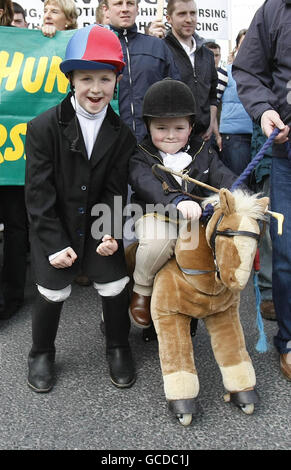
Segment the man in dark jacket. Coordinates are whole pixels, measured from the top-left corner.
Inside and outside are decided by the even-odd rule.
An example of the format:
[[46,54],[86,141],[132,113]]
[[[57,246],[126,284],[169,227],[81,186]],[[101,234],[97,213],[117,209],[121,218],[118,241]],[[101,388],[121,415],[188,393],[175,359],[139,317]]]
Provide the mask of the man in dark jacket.
[[[172,52],[181,77],[181,80],[189,86],[195,98],[197,110],[197,120],[195,126],[195,134],[201,134],[204,140],[209,140],[215,127],[217,111],[217,100],[216,89],[218,80],[215,65],[213,52],[204,46],[204,40],[195,33],[197,22],[197,8],[194,0],[169,0],[167,7],[167,21],[171,25],[171,29],[165,36],[164,40]],[[158,27],[159,23],[153,23],[148,31],[159,36],[162,30]]]
[[109,16],[111,28],[118,34],[121,43],[126,64],[120,84],[119,89],[119,110],[121,118],[131,129],[134,133],[139,143],[146,134],[146,129],[142,117],[142,104],[143,98],[148,88],[154,83],[166,77],[170,77],[176,79],[180,79],[179,73],[176,67],[171,53],[162,40],[143,34],[137,32],[137,27],[135,22],[138,12],[138,0],[106,0],[105,5]]
[[283,213],[285,217],[283,235],[279,237],[272,219],[271,224],[271,234],[273,246],[273,299],[275,307],[279,330],[274,339],[275,344],[280,354],[280,368],[287,379],[291,381],[291,295],[290,291],[291,277],[291,251],[290,242],[291,220],[289,216],[291,201],[290,181],[291,177],[291,155],[289,143],[290,139],[289,135],[291,122],[291,106],[290,95],[291,59],[290,51],[291,35],[290,25],[291,21],[291,0],[267,0],[257,12],[246,35],[245,39],[233,65],[233,75],[237,83],[239,96],[244,106],[253,119],[260,124],[264,133],[268,138],[276,126],[280,130],[272,150],[271,189],[271,200],[272,210]]

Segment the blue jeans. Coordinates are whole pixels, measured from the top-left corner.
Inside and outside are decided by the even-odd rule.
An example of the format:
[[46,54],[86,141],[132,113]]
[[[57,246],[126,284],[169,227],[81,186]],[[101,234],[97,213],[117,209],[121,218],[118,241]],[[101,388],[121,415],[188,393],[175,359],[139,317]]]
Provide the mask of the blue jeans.
[[221,134],[222,140],[222,150],[220,154],[220,157],[224,164],[233,171],[236,175],[240,175],[249,163],[251,159],[251,142],[252,134]]
[[274,343],[280,354],[291,352],[291,162],[286,158],[278,158],[272,157],[271,184],[271,210],[283,213],[284,217],[283,232],[282,237],[277,234],[277,220],[271,217],[271,233],[273,252],[273,274],[272,278],[273,298],[279,329],[277,334],[274,338]]

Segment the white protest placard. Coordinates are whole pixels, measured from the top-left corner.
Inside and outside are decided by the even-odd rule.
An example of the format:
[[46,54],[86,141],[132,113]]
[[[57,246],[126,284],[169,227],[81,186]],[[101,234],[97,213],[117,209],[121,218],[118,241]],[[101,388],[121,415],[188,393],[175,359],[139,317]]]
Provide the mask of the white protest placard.
[[[198,13],[197,33],[205,38],[218,39],[229,39],[228,31],[229,27],[229,15],[228,6],[229,0],[196,0]],[[166,12],[167,0],[141,0],[139,3],[139,14],[136,21],[139,31],[143,33],[149,22],[162,17],[162,10],[165,23],[166,21]],[[43,10],[43,0],[19,0],[19,4],[26,10],[29,27],[33,29],[42,26]],[[82,27],[95,23],[95,11],[98,4],[98,0],[74,0],[79,14],[78,26]]]
[[[233,47],[235,38],[239,30],[243,28],[248,28],[250,22],[256,10],[260,7],[264,0],[196,0],[198,12],[197,33],[206,39],[218,41],[222,49],[222,56],[226,59],[229,52],[229,48]],[[136,20],[138,31],[144,33],[145,29],[149,22],[157,18],[162,15],[157,12],[158,8],[157,0],[140,0],[139,5],[139,14]],[[18,0],[18,3],[27,11],[27,19],[30,28],[34,29],[42,25],[43,11],[43,0]],[[74,0],[79,14],[78,24],[79,28],[95,22],[95,11],[98,4],[98,0]],[[166,21],[166,9],[168,0],[164,0],[163,7],[163,19],[168,29],[170,26]]]
[[201,36],[207,39],[222,39],[226,40],[229,39],[230,24],[229,23],[231,13],[230,12],[230,0],[197,0],[197,14],[198,18],[196,32]]
[[[44,0],[18,0],[17,4],[18,3],[23,7],[26,12],[27,17],[26,18],[29,25],[29,28],[33,29],[38,28],[42,25],[43,13],[43,6]],[[98,0],[74,0],[76,5],[79,16],[78,21],[78,26],[82,27],[86,26],[95,22],[95,14],[96,6],[98,6]]]
[[[229,39],[229,34],[230,0],[196,0],[197,12],[198,18],[196,32],[203,37],[207,39]],[[148,23],[160,18],[161,15],[160,4],[159,0],[141,0],[139,4],[139,14],[136,21],[139,30],[143,32]],[[169,29],[170,25],[166,21],[166,14],[167,0],[164,0],[163,10],[164,14],[163,19]]]

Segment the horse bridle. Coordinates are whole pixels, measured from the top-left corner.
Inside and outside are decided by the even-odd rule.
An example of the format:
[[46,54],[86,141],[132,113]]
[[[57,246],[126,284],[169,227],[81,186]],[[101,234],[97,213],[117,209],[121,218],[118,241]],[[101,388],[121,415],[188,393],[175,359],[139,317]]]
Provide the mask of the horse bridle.
[[253,238],[258,241],[260,240],[261,234],[262,233],[258,234],[255,232],[239,230],[235,230],[227,229],[223,231],[218,231],[218,226],[221,222],[225,214],[221,214],[217,221],[211,236],[210,239],[210,245],[215,259],[215,240],[216,236],[224,236],[228,237],[241,236],[245,236]]
[[215,240],[217,236],[233,237],[236,236],[245,236],[253,238],[259,242],[263,232],[262,231],[258,234],[255,232],[239,230],[234,230],[228,229],[221,231],[217,229],[222,220],[225,214],[221,214],[216,223],[213,231],[210,238],[210,245],[213,255],[214,260],[215,268],[214,270],[199,270],[183,268],[179,266],[180,270],[185,274],[192,275],[199,275],[208,273],[213,272],[217,272],[219,278],[220,278],[219,269],[216,259],[215,246]]

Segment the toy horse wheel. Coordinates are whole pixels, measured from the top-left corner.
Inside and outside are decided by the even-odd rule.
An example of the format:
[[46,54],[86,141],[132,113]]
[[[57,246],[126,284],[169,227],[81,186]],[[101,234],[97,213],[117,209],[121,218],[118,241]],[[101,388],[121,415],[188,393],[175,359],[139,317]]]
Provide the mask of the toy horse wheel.
[[197,406],[195,397],[190,399],[186,399],[170,400],[168,401],[170,411],[172,411],[175,416],[183,426],[187,426],[191,424],[193,415],[195,415],[197,411]]
[[231,393],[227,393],[224,397],[224,401],[227,402],[232,402],[242,410],[245,414],[249,415],[253,414],[256,402],[257,404],[259,400],[259,399],[258,395],[256,391],[257,390],[248,390],[246,391],[237,392]]
[[183,426],[189,426],[190,423],[191,425],[193,415],[195,416],[197,409],[196,399],[194,398],[185,398],[187,399],[173,400],[169,400],[169,408]]
[[180,423],[184,426],[187,426],[191,424],[192,420],[192,414],[190,413],[184,413],[186,414],[181,414],[177,415],[177,419],[178,418]]
[[254,410],[254,404],[252,403],[250,404],[240,405],[239,407],[245,414],[249,415],[253,414]]

